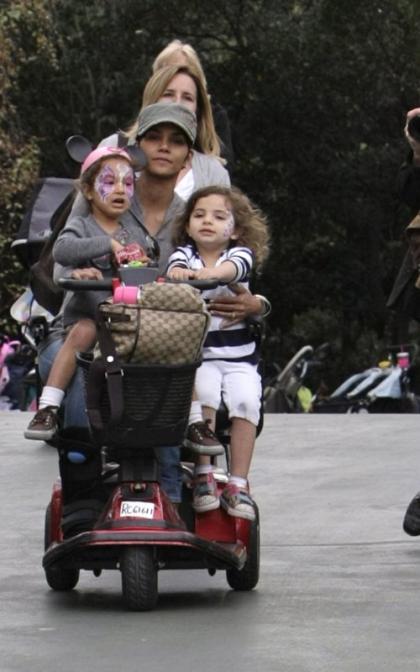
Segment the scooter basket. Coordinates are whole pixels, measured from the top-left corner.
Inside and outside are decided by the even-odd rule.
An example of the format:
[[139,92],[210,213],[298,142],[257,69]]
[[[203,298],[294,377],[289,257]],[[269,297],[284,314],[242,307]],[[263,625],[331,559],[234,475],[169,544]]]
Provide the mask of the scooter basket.
[[[127,449],[142,452],[157,447],[182,444],[187,425],[196,370],[201,361],[185,365],[152,365],[126,364],[122,365],[123,410],[121,419],[115,424],[110,423],[111,410],[106,378],[104,376],[101,388],[98,392],[100,417],[102,425],[99,429],[91,426],[93,438],[97,443],[123,452]],[[82,368],[87,394],[87,388],[92,360],[85,354],[79,354],[78,365]]]

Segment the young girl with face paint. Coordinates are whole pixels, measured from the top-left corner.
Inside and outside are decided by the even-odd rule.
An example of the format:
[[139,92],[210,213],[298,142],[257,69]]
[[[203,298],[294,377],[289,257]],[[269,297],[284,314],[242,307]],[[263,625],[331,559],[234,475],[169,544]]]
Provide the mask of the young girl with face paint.
[[[71,275],[72,269],[89,269],[89,277],[98,279],[112,277],[115,265],[136,255],[138,259],[146,260],[144,252],[138,243],[138,226],[123,226],[118,222],[121,215],[129,208],[134,189],[134,174],[130,156],[123,150],[116,148],[100,148],[91,152],[82,165],[79,187],[90,204],[90,215],[70,218],[57,239],[53,249],[54,260],[61,265],[59,275]],[[27,439],[51,440],[57,429],[57,411],[63,400],[67,388],[76,370],[76,352],[90,350],[96,340],[96,330],[94,319],[96,307],[110,292],[87,291],[70,294],[64,309],[64,324],[67,330],[66,338],[55,360],[40,398],[39,409],[24,434]]]
[[[204,346],[203,362],[196,375],[195,391],[200,404],[204,416],[214,430],[216,413],[222,396],[232,421],[231,438],[231,474],[219,500],[210,458],[201,454],[196,464],[193,506],[197,512],[206,512],[222,506],[230,515],[254,520],[255,514],[247,479],[253,452],[261,402],[261,379],[257,370],[258,354],[254,336],[245,322],[238,322],[234,312],[229,320],[213,316]],[[265,217],[240,190],[214,186],[196,191],[189,199],[184,213],[175,225],[174,242],[178,246],[169,259],[167,272],[170,277],[179,280],[216,278],[227,285],[203,292],[204,297],[211,300],[230,293],[229,283],[238,283],[246,286],[254,263],[259,267],[268,255],[268,233]],[[194,441],[190,434],[190,428],[186,443],[194,450]]]

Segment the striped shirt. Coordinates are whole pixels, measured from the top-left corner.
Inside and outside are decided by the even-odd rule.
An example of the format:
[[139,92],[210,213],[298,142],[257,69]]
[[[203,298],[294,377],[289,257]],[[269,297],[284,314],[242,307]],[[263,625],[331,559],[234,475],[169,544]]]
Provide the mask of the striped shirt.
[[[203,360],[213,360],[246,361],[254,364],[258,363],[258,356],[255,339],[249,327],[246,322],[241,322],[229,327],[221,327],[222,317],[212,316],[209,330],[204,344],[203,355]],[[236,274],[231,283],[237,283],[249,289],[249,278],[253,263],[253,254],[249,248],[231,246],[222,252],[216,263],[216,267],[226,261],[232,262],[237,269]],[[202,269],[205,265],[196,248],[193,244],[189,244],[184,247],[178,247],[169,257],[167,272],[177,267],[186,268],[194,270]],[[235,295],[226,284],[213,289],[202,291],[203,297],[206,301],[219,297]]]

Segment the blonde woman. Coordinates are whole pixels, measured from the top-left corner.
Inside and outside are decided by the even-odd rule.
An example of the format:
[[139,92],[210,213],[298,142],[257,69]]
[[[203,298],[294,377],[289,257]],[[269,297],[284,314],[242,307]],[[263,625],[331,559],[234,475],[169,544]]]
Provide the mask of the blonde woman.
[[[183,103],[195,113],[197,118],[197,133],[196,148],[203,153],[220,157],[220,144],[215,130],[212,110],[205,83],[201,76],[202,71],[192,65],[175,65],[163,66],[153,74],[146,84],[143,95],[142,107],[158,102],[182,102],[176,99],[170,99],[169,91],[173,90],[173,80],[180,79],[183,86],[189,90],[193,97]],[[187,77],[191,82],[186,82]]]
[[[158,55],[155,59],[152,66],[152,72],[154,73],[163,67],[174,65],[183,66],[191,69],[197,73],[207,92],[207,83],[204,71],[198,55],[194,48],[189,43],[184,43],[176,39],[166,45],[166,46]],[[228,169],[233,166],[234,160],[234,153],[229,119],[225,109],[220,105],[211,100],[211,104],[216,132],[221,144],[221,156],[227,161]]]
[[191,45],[187,43],[184,43],[177,39],[175,39],[166,45],[166,46],[156,57],[152,65],[152,72],[154,73],[163,67],[170,65],[176,65],[190,67],[197,71],[206,89],[207,89],[207,83],[204,71],[197,53]]

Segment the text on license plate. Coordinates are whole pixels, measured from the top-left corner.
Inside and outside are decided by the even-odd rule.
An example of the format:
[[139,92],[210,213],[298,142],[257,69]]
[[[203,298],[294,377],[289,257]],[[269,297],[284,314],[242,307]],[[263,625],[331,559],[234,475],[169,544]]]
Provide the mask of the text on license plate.
[[120,517],[128,517],[145,518],[152,519],[154,515],[155,504],[150,502],[136,501],[122,501],[120,508]]

